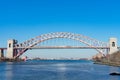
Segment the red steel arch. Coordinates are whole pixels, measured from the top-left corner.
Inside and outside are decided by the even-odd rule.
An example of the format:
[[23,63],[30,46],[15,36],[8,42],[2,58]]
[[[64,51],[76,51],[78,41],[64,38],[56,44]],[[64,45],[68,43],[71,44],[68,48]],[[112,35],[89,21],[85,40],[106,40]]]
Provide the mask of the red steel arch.
[[[109,45],[107,43],[99,41],[95,39],[85,36],[78,34],[71,33],[67,32],[56,32],[54,33],[50,33],[41,35],[26,41],[22,43],[18,44],[15,45],[15,48],[24,47],[24,49],[21,49],[17,50],[17,55],[13,58],[16,58],[23,54],[24,52],[28,50],[28,48],[33,47],[38,44],[47,40],[58,38],[65,38],[79,41],[91,47],[107,47]],[[96,49],[99,53],[103,53],[103,49],[98,49],[96,48]]]

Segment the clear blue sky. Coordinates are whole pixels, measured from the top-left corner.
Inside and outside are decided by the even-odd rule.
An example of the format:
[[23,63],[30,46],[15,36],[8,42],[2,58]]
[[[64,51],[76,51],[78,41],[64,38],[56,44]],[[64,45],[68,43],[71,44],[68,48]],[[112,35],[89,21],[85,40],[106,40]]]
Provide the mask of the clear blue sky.
[[[8,39],[12,39],[14,38],[21,42],[39,35],[51,32],[71,32],[81,34],[97,39],[101,41],[107,42],[110,37],[117,37],[119,42],[118,42],[120,45],[120,1],[118,0],[0,0],[0,38],[0,47],[6,47],[6,42]],[[87,56],[87,57],[92,56],[90,53],[88,55],[86,50],[82,52],[85,52],[80,54],[80,51],[75,51],[80,55],[71,53],[68,55],[69,50],[66,54],[65,53],[64,49],[60,54],[57,53],[47,54],[48,51],[45,51],[46,54],[42,54],[42,52],[38,54],[41,50],[37,51],[31,52],[30,51],[26,52],[26,55],[33,56],[50,57],[58,57],[58,54],[61,58],[63,54],[66,57],[72,57],[70,56],[77,57],[75,56],[83,57]],[[51,50],[52,53],[56,50]],[[96,50],[94,50],[90,52],[94,52]]]

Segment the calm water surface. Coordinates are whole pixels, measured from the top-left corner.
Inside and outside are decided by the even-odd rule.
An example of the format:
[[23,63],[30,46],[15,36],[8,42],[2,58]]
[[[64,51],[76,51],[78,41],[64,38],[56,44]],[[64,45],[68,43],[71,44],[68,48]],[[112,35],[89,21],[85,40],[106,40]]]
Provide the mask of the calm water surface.
[[78,60],[71,61],[69,60],[43,60],[39,61],[35,60],[33,61],[19,62],[15,63],[15,62],[0,63],[0,80],[120,80],[120,76],[110,76],[109,73],[115,71],[120,72],[120,68],[118,67],[114,67],[102,65],[93,64],[93,62],[92,61]]

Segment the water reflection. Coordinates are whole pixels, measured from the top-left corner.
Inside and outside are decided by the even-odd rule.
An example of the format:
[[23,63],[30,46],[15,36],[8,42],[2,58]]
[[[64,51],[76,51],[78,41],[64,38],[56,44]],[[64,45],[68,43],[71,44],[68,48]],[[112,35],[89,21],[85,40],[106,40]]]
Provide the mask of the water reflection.
[[58,71],[60,71],[65,72],[67,68],[66,69],[66,64],[62,63],[60,64],[56,64]]
[[6,79],[4,80],[12,80],[13,76],[13,63],[11,62],[7,62],[5,68],[6,72],[5,73],[5,77]]
[[67,80],[66,76],[65,75],[67,68],[65,63],[59,63],[61,64],[56,64],[59,77],[58,75],[58,79],[60,80]]

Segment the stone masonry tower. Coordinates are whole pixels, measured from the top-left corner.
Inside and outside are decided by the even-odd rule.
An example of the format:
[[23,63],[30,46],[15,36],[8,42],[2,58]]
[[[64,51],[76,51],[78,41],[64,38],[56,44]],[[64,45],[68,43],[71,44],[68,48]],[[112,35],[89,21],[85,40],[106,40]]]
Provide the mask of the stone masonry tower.
[[117,45],[117,39],[115,38],[110,38],[109,43],[110,49],[109,54],[112,54],[118,50]]
[[10,59],[12,59],[14,57],[14,53],[15,49],[14,51],[14,45],[17,43],[16,40],[12,39],[13,40],[8,40],[7,45],[7,53],[6,57]]

